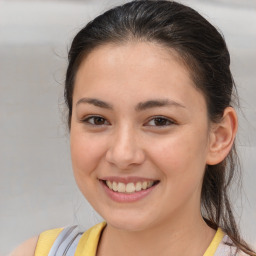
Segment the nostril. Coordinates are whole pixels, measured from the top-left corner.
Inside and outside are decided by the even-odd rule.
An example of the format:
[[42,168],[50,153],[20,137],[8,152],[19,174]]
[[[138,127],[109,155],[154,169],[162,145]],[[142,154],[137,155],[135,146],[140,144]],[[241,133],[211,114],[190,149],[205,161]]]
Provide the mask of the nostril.
[[109,148],[107,152],[106,153],[106,161],[117,166],[120,169],[129,169],[130,167],[131,166],[138,165],[143,163],[145,159],[145,155],[143,151],[139,148],[134,147],[128,148],[118,146],[110,148]]

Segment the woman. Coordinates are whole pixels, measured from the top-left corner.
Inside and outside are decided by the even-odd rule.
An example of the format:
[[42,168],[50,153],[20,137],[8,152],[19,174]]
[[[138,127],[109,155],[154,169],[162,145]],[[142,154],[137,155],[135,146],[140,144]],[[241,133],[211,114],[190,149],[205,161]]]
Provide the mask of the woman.
[[229,200],[228,191],[237,166],[237,159],[234,142],[237,130],[237,116],[232,104],[235,89],[230,68],[230,58],[225,42],[219,32],[207,21],[194,10],[178,3],[167,1],[134,1],[108,11],[91,22],[75,36],[69,52],[69,64],[66,75],[65,96],[69,112],[68,123],[70,130],[71,153],[74,173],[78,186],[83,194],[95,209],[106,221],[97,225],[82,234],[74,227],[46,231],[19,248],[13,255],[75,255],[110,256],[121,255],[196,255],[214,256],[238,255],[239,251],[251,255],[256,255],[240,237]]

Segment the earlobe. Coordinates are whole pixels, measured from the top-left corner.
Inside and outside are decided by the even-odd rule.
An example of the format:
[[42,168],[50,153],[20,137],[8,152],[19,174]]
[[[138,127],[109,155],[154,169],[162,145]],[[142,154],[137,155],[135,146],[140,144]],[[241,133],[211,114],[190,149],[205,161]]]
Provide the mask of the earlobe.
[[210,132],[209,141],[209,147],[208,152],[207,159],[206,163],[209,165],[214,165],[219,163],[224,160],[226,156],[227,156],[231,149],[237,132],[238,123],[237,116],[235,110],[231,107],[227,107],[224,112],[221,121],[217,123],[212,125],[212,128]]

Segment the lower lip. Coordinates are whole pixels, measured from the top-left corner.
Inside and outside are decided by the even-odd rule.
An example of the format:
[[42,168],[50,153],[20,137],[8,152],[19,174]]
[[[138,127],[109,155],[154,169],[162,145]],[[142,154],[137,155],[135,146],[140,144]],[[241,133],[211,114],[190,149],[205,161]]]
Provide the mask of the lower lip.
[[147,189],[132,193],[124,193],[116,192],[108,188],[106,184],[102,181],[100,181],[107,195],[113,200],[117,202],[133,202],[138,201],[144,198],[148,195],[156,188],[157,184]]

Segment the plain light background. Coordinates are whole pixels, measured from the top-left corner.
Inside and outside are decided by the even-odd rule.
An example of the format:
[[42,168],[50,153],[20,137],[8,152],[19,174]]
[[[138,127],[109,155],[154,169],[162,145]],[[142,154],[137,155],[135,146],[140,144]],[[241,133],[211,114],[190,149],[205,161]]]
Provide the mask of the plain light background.
[[[0,183],[0,255],[4,255],[24,240],[41,232],[46,229],[78,223],[87,228],[101,220],[84,199],[76,187],[72,172],[70,157],[68,132],[64,121],[65,109],[63,98],[63,89],[65,69],[67,65],[67,51],[70,45],[72,37],[92,18],[118,3],[128,2],[119,0],[111,1],[26,1],[0,0]],[[243,234],[247,240],[256,246],[256,104],[256,3],[252,0],[239,1],[235,0],[217,0],[213,1],[185,0],[180,2],[187,4],[195,8],[222,31],[226,39],[231,54],[232,70],[238,86],[243,114],[240,118],[238,148],[242,160],[244,180],[244,189],[243,206],[234,195],[237,215],[241,216],[240,223]]]

